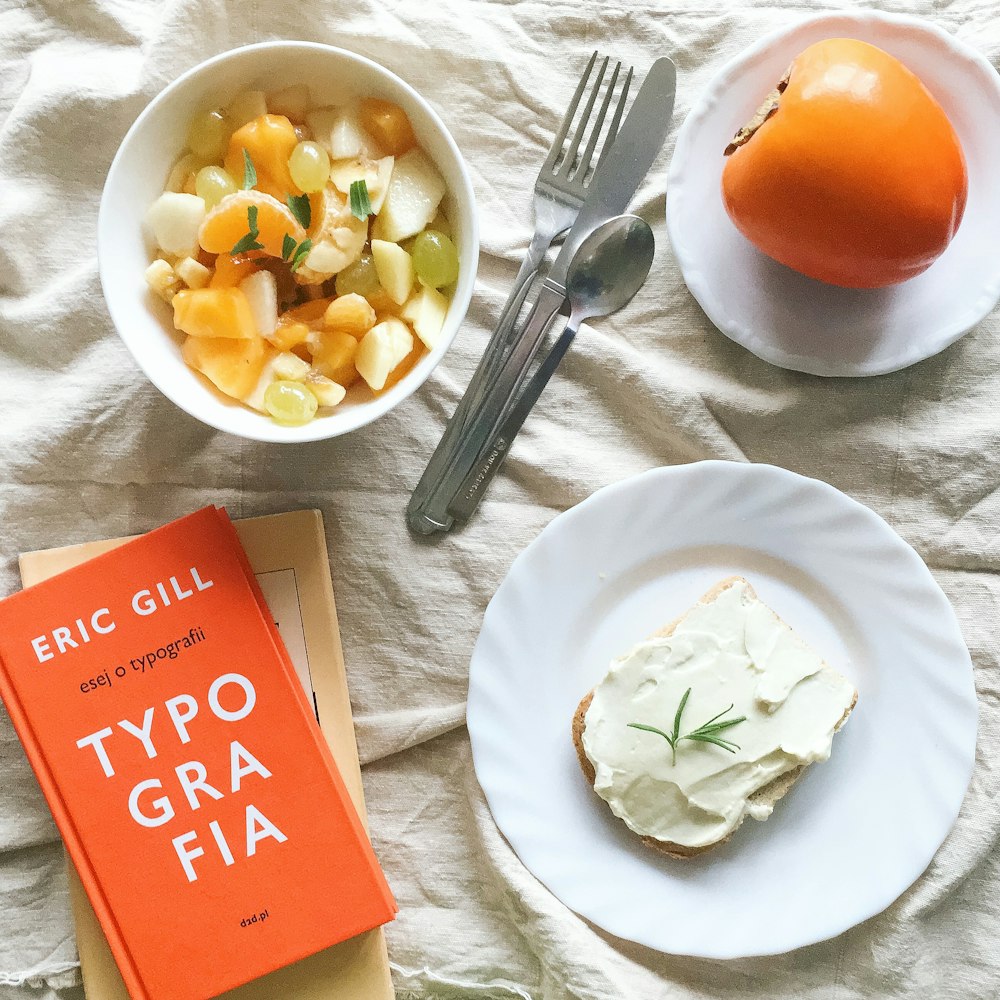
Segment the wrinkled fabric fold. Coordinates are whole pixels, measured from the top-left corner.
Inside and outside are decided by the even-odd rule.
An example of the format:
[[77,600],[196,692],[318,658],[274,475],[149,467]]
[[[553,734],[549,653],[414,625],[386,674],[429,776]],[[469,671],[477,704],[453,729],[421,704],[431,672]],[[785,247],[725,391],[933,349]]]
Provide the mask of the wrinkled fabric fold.
[[[475,996],[540,1000],[743,1000],[989,997],[1000,980],[1000,868],[1000,648],[996,628],[1000,596],[1000,321],[995,314],[946,352],[903,372],[867,380],[824,380],[770,367],[718,334],[686,291],[666,238],[664,187],[676,127],[718,66],[766,33],[814,11],[808,4],[428,0],[423,3],[322,0],[167,0],[163,2],[0,0],[0,513],[4,542],[0,594],[16,590],[19,551],[144,531],[208,503],[225,504],[234,518],[314,505],[323,509],[375,846],[402,909],[387,933],[399,996],[414,1000]],[[727,963],[666,956],[614,938],[573,915],[522,866],[494,824],[475,777],[463,715],[470,655],[486,605],[516,555],[552,517],[609,483],[655,466],[711,458],[773,463],[826,481],[877,510],[924,557],[955,607],[975,663],[981,714],[977,766],[959,821],[923,877],[884,913],[834,939],[787,955]],[[300,446],[269,446],[218,434],[179,411],[145,380],[112,330],[98,282],[95,237],[101,185],[122,136],[148,101],[180,72],[229,47],[272,38],[301,38],[350,48],[395,70],[437,108],[470,166],[480,213],[482,264],[469,317],[443,363],[417,393],[379,421],[341,439]],[[675,127],[632,207],[653,226],[658,246],[650,280],[627,309],[584,329],[530,418],[477,515],[465,530],[429,543],[407,535],[405,503],[475,367],[532,232],[530,188],[583,66],[594,48],[632,61],[640,77],[660,54],[675,59],[679,80]],[[6,714],[0,718],[0,1000],[81,1000],[61,845]],[[999,63],[1000,17],[982,0],[886,2],[876,6],[926,16]]]

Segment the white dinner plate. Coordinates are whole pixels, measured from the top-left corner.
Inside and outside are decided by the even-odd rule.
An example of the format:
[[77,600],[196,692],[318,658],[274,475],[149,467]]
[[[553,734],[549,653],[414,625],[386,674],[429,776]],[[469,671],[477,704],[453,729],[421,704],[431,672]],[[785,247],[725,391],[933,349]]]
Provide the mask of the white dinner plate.
[[[653,470],[599,491],[552,521],[518,557],[487,609],[471,665],[467,716],[476,772],[498,826],[525,865],[561,900],[583,917],[614,935],[670,953],[719,958],[778,953],[829,938],[886,908],[923,872],[953,824],[972,773],[978,709],[971,663],[952,608],[919,557],[877,514],[828,485],[771,466],[708,461]],[[644,846],[595,794],[580,771],[571,737],[571,721],[579,700],[602,678],[611,660],[684,612],[713,584],[732,574],[745,575],[763,601],[859,688],[858,706],[835,739],[831,759],[810,767],[765,823],[747,820],[728,843],[696,859],[674,860]]]
[[[723,66],[694,105],[679,132],[667,182],[667,221],[669,235],[686,284],[709,318],[724,334],[765,360],[781,367],[827,376],[869,376],[897,370],[940,352],[982,320],[1000,300],[1000,186],[996,179],[1000,157],[1000,76],[980,53],[924,19],[867,11],[817,16],[766,37]],[[845,290],[807,278],[767,258],[740,234],[725,212],[720,191],[725,146],[783,74],[794,57],[813,42],[842,35],[870,42],[894,55],[917,74],[948,114],[961,140],[967,160],[969,183],[967,209],[956,236],[945,252],[925,273],[899,285],[880,290]]]

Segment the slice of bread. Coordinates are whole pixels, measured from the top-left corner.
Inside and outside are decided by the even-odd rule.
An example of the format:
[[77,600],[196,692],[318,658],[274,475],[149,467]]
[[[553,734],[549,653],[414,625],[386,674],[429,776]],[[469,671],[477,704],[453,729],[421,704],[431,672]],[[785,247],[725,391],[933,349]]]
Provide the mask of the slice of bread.
[[[572,720],[572,736],[580,766],[589,784],[593,786],[596,779],[596,771],[584,748],[583,737],[586,726],[586,715],[593,698],[595,689],[591,689],[580,702]],[[799,765],[779,775],[749,796],[749,802],[772,806],[787,793],[801,775],[807,765]],[[729,841],[743,819],[722,839],[704,846],[692,847],[647,836],[640,837],[643,843],[656,850],[675,858],[690,858],[704,853]],[[722,580],[702,596],[694,607],[711,603],[718,595],[735,584],[743,583],[751,597],[757,596],[748,581],[741,577],[734,576]],[[654,638],[670,636],[693,608],[650,637]],[[857,701],[856,692],[854,699],[834,729],[839,730],[849,716]]]

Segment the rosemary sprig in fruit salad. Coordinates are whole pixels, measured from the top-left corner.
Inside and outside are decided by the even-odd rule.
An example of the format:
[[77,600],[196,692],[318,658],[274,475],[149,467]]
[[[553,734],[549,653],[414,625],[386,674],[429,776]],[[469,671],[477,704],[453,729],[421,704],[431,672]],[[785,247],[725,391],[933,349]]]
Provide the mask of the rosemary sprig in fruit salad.
[[158,250],[145,275],[150,288],[173,308],[174,326],[185,335],[183,359],[224,394],[285,424],[298,425],[341,403],[352,386],[377,395],[398,382],[439,339],[460,263],[441,204],[446,190],[442,177],[418,145],[404,110],[383,100],[365,99],[338,107],[314,107],[307,86],[294,86],[272,94],[247,90],[225,106],[197,114],[188,131],[188,146],[171,170],[164,193],[150,206],[145,219]]

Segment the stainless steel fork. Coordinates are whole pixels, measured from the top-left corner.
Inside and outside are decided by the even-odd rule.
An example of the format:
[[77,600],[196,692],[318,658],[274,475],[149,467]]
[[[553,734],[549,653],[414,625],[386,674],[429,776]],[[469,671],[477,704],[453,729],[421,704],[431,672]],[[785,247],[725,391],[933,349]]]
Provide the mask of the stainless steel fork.
[[[511,331],[530,286],[552,244],[559,235],[572,226],[583,202],[593,173],[590,166],[623,64],[615,63],[599,112],[581,156],[580,151],[610,60],[606,56],[590,89],[588,99],[568,147],[565,142],[598,57],[596,50],[589,61],[535,183],[534,194],[535,231],[484,356],[487,362],[485,382],[501,367],[506,352],[494,350]],[[603,143],[597,166],[602,162],[615,138],[621,121],[634,71],[629,66]]]
[[[414,531],[422,534],[437,531],[443,526],[425,512],[444,473],[455,459],[457,442],[467,418],[488,388],[518,338],[517,319],[522,305],[550,246],[560,234],[572,226],[583,203],[594,171],[591,166],[611,103],[615,101],[615,108],[602,145],[597,167],[602,162],[615,139],[624,111],[634,71],[629,66],[617,98],[615,92],[623,64],[616,61],[596,118],[592,117],[611,59],[604,57],[595,79],[590,82],[599,53],[593,52],[536,180],[534,191],[535,230],[514,284],[490,340],[462,398],[412,495],[408,508],[408,522]],[[585,92],[588,96],[571,138],[567,141]]]

